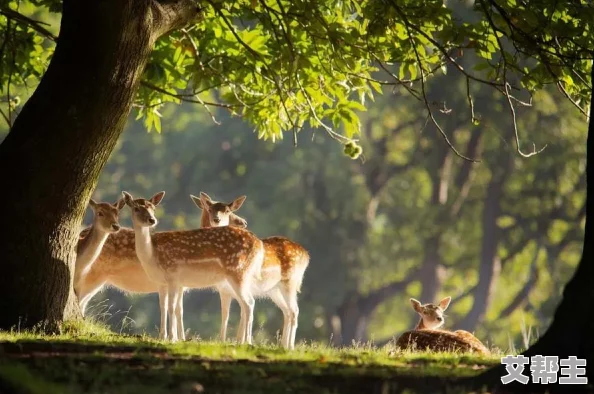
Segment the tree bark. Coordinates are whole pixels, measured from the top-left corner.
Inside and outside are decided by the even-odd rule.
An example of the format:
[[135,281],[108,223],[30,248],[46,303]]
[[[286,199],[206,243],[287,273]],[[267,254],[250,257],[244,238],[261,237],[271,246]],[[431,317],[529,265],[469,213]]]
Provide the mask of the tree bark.
[[12,129],[0,146],[0,204],[7,208],[2,221],[10,226],[0,240],[4,273],[0,279],[0,328],[7,329],[16,326],[23,328],[41,325],[53,331],[61,321],[80,316],[72,287],[72,270],[79,227],[88,200],[96,185],[98,177],[124,127],[141,76],[154,43],[160,35],[189,22],[199,11],[190,1],[150,1],[128,0],[88,1],[64,0],[60,33],[52,60],[38,87],[17,118]]
[[[584,246],[581,260],[572,278],[565,287],[563,293],[563,298],[556,310],[552,324],[544,334],[523,354],[527,356],[540,355],[557,356],[561,359],[570,356],[587,359],[586,373],[590,385],[594,377],[594,369],[591,365],[594,357],[594,289],[592,282],[594,275],[594,244],[592,240],[594,236],[594,124],[592,120],[594,113],[594,94],[590,103],[590,112],[587,142],[587,155],[586,178],[587,182],[586,215]],[[564,386],[532,384],[523,385],[516,382],[505,386],[501,384],[500,378],[506,374],[503,365],[491,369],[471,381],[476,386],[486,384],[491,387],[495,388],[496,392],[518,392],[522,391],[541,392],[548,390],[552,392],[585,392],[586,386]],[[524,375],[530,375],[529,365],[525,365]],[[591,77],[594,82],[594,66],[591,72]]]

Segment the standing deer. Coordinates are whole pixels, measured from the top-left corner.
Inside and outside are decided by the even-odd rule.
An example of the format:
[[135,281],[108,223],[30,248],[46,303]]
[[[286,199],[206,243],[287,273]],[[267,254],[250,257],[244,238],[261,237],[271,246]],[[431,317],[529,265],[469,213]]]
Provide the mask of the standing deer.
[[155,208],[162,200],[165,192],[160,192],[147,200],[142,198],[134,199],[130,193],[123,192],[124,200],[131,210],[135,237],[136,253],[148,277],[154,282],[166,288],[167,299],[160,302],[162,316],[167,315],[169,322],[169,329],[173,342],[178,341],[177,326],[183,319],[183,312],[179,309],[180,299],[183,295],[183,288],[199,288],[218,287],[224,284],[229,286],[238,300],[241,308],[241,332],[238,339],[240,343],[252,343],[253,314],[255,301],[251,291],[253,279],[260,275],[264,256],[263,243],[252,233],[244,229],[229,226],[179,231],[168,231],[151,234],[151,230],[158,222],[154,214]]
[[[300,290],[304,274],[309,264],[309,254],[302,246],[284,237],[275,236],[262,239],[264,246],[265,255],[261,273],[261,278],[252,282],[252,293],[259,298],[268,297],[281,309],[284,319],[281,342],[284,347],[294,350],[299,311],[297,297]],[[194,203],[202,210],[201,221],[201,227],[212,227],[232,225],[243,220],[233,213],[241,206],[246,197],[241,196],[229,204],[214,201],[205,193],[201,192],[199,197],[190,195]],[[217,289],[219,293],[221,302],[221,340],[225,341],[231,302],[234,297],[232,289],[225,285],[220,285]],[[242,331],[240,325],[238,332]]]
[[[119,213],[125,204],[123,198],[113,204],[101,202],[96,202],[91,198],[88,205],[93,211],[93,221],[91,226],[86,233],[84,238],[79,239],[77,246],[77,255],[75,264],[74,281],[74,285],[75,295],[80,296],[77,291],[80,287],[80,283],[87,274],[99,255],[109,235],[117,233],[120,229],[119,218]],[[83,315],[90,298],[85,294],[80,304]]]
[[415,311],[420,315],[420,319],[414,330],[403,333],[396,342],[396,347],[403,348],[415,347],[420,350],[443,351],[452,351],[473,352],[481,354],[490,354],[489,350],[473,335],[469,332],[464,330],[458,330],[453,332],[439,329],[444,323],[444,312],[448,307],[451,301],[451,297],[446,297],[440,301],[437,305],[429,303],[423,305],[417,300],[411,297],[410,301]]
[[[92,298],[107,285],[128,293],[137,293],[146,294],[159,292],[159,300],[166,300],[166,288],[150,280],[136,255],[135,244],[135,234],[133,229],[124,227],[118,232],[109,235],[102,249],[98,248],[100,252],[93,264],[82,266],[82,260],[77,261],[75,272],[84,272],[84,275],[75,276],[74,288],[84,317],[87,305]],[[166,320],[166,315],[162,315],[159,333],[159,339],[168,339]],[[232,213],[231,218],[232,225],[239,227],[246,227],[247,223],[244,219]],[[178,338],[185,341],[185,332],[182,320],[178,325]],[[80,236],[85,239],[91,231],[91,227],[82,230]],[[177,307],[183,316],[183,297],[178,300],[179,305]],[[125,202],[122,198],[119,203],[123,206]]]

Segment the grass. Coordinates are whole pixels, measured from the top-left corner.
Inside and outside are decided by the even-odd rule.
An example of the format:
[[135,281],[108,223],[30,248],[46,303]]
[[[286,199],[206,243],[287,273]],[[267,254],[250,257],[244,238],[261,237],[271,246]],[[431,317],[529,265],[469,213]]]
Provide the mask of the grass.
[[64,325],[61,334],[48,336],[34,331],[20,332],[0,332],[0,392],[39,393],[180,393],[220,392],[265,393],[307,392],[312,393],[356,392],[366,393],[399,391],[407,387],[414,392],[432,392],[435,388],[451,390],[461,378],[473,376],[487,368],[499,364],[500,355],[482,356],[454,353],[436,353],[401,351],[388,346],[381,348],[365,345],[338,349],[315,343],[300,344],[291,352],[272,345],[252,346],[194,340],[174,344],[165,342],[146,336],[125,336],[114,333],[102,325],[77,322]]

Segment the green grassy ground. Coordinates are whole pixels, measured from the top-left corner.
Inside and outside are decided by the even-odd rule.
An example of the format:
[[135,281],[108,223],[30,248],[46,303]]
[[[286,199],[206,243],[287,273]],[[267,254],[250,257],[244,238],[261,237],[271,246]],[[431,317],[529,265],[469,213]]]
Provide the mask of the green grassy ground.
[[159,341],[146,336],[124,336],[115,334],[101,326],[77,323],[65,326],[61,335],[50,336],[28,332],[0,332],[0,391],[32,394],[73,393],[206,393],[238,392],[243,393],[277,393],[300,392],[316,393],[429,392],[466,392],[456,388],[461,379],[475,375],[487,368],[499,364],[500,355],[496,354],[488,357],[449,353],[401,352],[387,346],[381,349],[365,346],[337,349],[318,344],[301,344],[292,352],[271,345],[243,346],[194,340],[173,344]]

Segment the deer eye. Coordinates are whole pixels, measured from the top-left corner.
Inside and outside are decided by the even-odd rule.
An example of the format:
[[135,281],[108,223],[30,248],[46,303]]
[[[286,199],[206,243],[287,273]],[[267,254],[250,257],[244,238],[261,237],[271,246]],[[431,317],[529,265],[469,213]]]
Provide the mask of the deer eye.
[[140,208],[139,207],[135,207],[134,210],[135,212],[139,212],[140,210]]
[[99,212],[98,211],[97,216],[101,217],[104,216],[103,212]]

